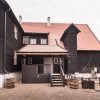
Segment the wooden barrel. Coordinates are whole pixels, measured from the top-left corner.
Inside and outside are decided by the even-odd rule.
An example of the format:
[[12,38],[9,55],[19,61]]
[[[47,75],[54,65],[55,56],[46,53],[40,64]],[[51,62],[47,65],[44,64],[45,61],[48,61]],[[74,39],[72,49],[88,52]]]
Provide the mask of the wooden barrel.
[[79,80],[77,79],[73,79],[71,80],[70,80],[69,84],[70,88],[77,89],[78,89],[79,85]]
[[10,89],[15,87],[15,79],[13,78],[8,78],[10,79],[6,79],[5,85],[5,89],[6,88]]

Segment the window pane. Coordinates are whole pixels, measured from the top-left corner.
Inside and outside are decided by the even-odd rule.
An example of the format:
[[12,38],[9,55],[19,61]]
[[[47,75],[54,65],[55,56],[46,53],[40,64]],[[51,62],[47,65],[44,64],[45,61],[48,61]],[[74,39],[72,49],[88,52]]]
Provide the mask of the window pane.
[[41,39],[41,44],[47,44],[47,39]]
[[43,68],[44,70],[43,65],[38,65],[38,74],[43,74],[44,73]]
[[23,39],[23,44],[29,44],[29,36],[24,36]]
[[36,39],[30,39],[30,44],[36,44]]

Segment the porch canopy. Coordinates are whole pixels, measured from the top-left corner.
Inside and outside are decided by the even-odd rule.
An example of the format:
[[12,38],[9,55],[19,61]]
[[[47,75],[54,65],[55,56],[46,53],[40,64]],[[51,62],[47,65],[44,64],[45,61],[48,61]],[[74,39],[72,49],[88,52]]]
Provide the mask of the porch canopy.
[[16,52],[18,53],[16,54],[21,55],[67,55],[68,53],[69,52],[65,49],[57,45],[33,45],[29,44],[24,46]]

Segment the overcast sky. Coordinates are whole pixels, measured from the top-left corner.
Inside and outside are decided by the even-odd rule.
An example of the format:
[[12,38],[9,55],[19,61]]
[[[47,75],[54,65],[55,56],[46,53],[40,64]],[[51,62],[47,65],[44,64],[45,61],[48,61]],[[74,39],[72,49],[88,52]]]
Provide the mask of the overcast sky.
[[100,41],[100,0],[5,0],[8,2],[16,16],[18,18],[19,15],[22,15],[23,19],[23,21],[28,22],[46,22],[48,16],[52,17],[51,18],[51,22],[62,23],[75,23],[84,24],[88,24],[94,33],[98,38]]

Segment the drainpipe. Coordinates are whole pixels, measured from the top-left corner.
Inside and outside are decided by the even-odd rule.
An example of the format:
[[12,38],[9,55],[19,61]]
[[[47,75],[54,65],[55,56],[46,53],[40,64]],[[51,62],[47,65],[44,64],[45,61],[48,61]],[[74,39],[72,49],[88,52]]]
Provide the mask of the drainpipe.
[[4,79],[3,80],[4,82],[3,82],[5,86],[5,79],[6,79],[5,74],[9,72],[6,70],[6,41],[7,37],[6,39],[7,29],[7,14],[10,10],[10,7],[9,9],[5,11],[5,26],[4,39],[4,62],[3,67]]

